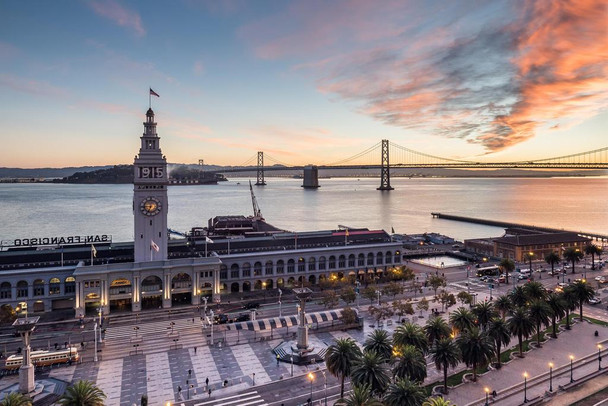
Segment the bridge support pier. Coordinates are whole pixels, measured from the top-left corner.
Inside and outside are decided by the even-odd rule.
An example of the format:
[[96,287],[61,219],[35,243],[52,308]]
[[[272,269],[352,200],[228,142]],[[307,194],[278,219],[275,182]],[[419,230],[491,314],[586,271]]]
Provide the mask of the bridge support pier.
[[381,182],[380,187],[376,190],[386,191],[395,189],[390,185],[389,153],[389,140],[382,140],[381,155]]
[[264,178],[264,162],[263,151],[258,151],[257,168],[257,180],[255,184],[257,186],[267,185],[266,184]]
[[304,167],[303,174],[303,182],[302,187],[308,189],[315,189],[320,187],[318,180],[318,167],[315,165],[309,165]]

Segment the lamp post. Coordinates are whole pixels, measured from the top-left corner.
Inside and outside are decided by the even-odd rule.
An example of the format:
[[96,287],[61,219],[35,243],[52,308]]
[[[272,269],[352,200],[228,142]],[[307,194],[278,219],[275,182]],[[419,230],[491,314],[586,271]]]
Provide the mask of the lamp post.
[[602,361],[601,353],[602,345],[600,344],[597,345],[598,351],[598,371],[601,371],[602,367],[601,366],[601,359]]
[[207,311],[207,306],[208,298],[209,297],[205,296],[202,298],[204,302],[204,314],[206,317]]
[[357,279],[357,281],[355,281],[355,285],[356,301],[357,310],[359,310],[359,305],[360,287],[360,283]]
[[294,366],[293,361],[293,350],[292,348],[292,353],[290,357],[291,363],[291,375],[293,378],[293,364]]
[[282,293],[282,291],[279,287],[278,291],[279,297],[278,303],[279,307],[279,317],[282,317],[282,303],[281,299]]
[[530,274],[533,275],[532,266],[532,259],[534,255],[534,254],[531,250],[528,254],[529,263],[530,269]]
[[210,315],[211,333],[211,345],[213,345],[214,339],[213,339],[214,321],[214,314],[213,310],[210,310]]
[[313,400],[313,384],[315,376],[314,375],[312,372],[309,372],[307,376],[311,383],[310,388],[310,403],[312,406]]
[[548,362],[550,363],[548,364],[550,369],[549,373],[550,383],[549,391],[552,392],[553,387],[552,386],[552,372],[554,364],[552,362]]
[[98,362],[97,345],[97,320],[95,320],[94,329],[94,362]]
[[327,406],[327,379],[325,371],[321,371],[323,375],[324,379],[324,402],[325,406]]
[[264,292],[264,303],[266,303],[266,284],[267,286],[266,282],[262,282],[262,288]]
[[380,306],[380,298],[381,292],[378,290],[376,290],[377,298],[377,305]]
[[490,389],[487,387],[484,388],[485,394],[485,406],[488,406],[489,404],[489,395]]
[[138,332],[139,328],[140,327],[137,326],[133,327],[133,328],[135,332],[135,338],[139,337],[138,336]]
[[524,379],[524,403],[528,402],[527,401],[527,379],[528,375],[527,372],[525,372],[523,373]]
[[570,383],[574,382],[573,375],[573,364],[574,356],[572,355],[569,356],[570,360]]

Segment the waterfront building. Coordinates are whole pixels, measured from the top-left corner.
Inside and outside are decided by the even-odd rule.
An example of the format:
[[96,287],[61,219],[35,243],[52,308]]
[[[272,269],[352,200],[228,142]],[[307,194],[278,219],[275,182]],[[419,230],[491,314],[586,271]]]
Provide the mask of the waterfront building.
[[[77,245],[66,244],[60,248],[47,246],[57,243],[43,239],[22,240],[19,247],[0,252],[0,305],[10,305],[19,311],[40,312],[73,308],[76,316],[125,310],[139,311],[144,309],[167,308],[178,305],[199,305],[203,296],[219,303],[223,294],[296,286],[304,282],[317,285],[322,279],[347,276],[360,279],[371,279],[402,263],[401,242],[396,242],[383,230],[356,229],[319,231],[299,233],[283,232],[275,228],[259,230],[251,236],[218,236],[213,238],[169,240],[167,228],[168,201],[166,159],[162,154],[153,111],[148,109],[139,152],[134,161],[135,175],[133,205],[135,242],[131,243],[111,243],[105,235],[95,239],[92,245],[81,238],[69,237]],[[217,217],[212,224],[219,229],[230,228],[231,217]],[[49,249],[37,249],[44,245]]]

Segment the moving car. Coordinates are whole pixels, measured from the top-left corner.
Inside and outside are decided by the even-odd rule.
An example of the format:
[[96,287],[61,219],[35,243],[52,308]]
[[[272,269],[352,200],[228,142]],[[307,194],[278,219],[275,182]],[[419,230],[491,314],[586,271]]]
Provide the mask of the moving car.
[[256,302],[251,302],[244,305],[245,310],[246,309],[250,309],[248,310],[254,309],[258,309],[260,307],[260,303]]
[[601,299],[599,298],[593,297],[595,298],[593,298],[589,300],[589,304],[594,305],[599,304],[601,303]]

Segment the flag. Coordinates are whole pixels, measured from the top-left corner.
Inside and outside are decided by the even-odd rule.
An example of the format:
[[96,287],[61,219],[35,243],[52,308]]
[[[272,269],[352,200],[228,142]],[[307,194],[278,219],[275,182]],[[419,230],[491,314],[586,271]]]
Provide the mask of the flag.
[[158,94],[153,90],[150,88],[149,90],[149,94],[153,96],[160,97],[159,94]]
[[391,227],[391,230],[392,234],[396,234],[395,233],[394,227]]
[[159,252],[160,249],[158,245],[152,240],[151,241],[151,250],[152,248],[155,252]]
[[214,241],[208,237],[206,235],[205,240],[205,241],[209,243],[213,243]]
[[95,245],[91,245],[92,254],[95,258],[97,254],[97,251],[95,247],[93,246]]
[[345,234],[346,237],[350,236],[349,235],[349,231],[350,230],[346,229]]

